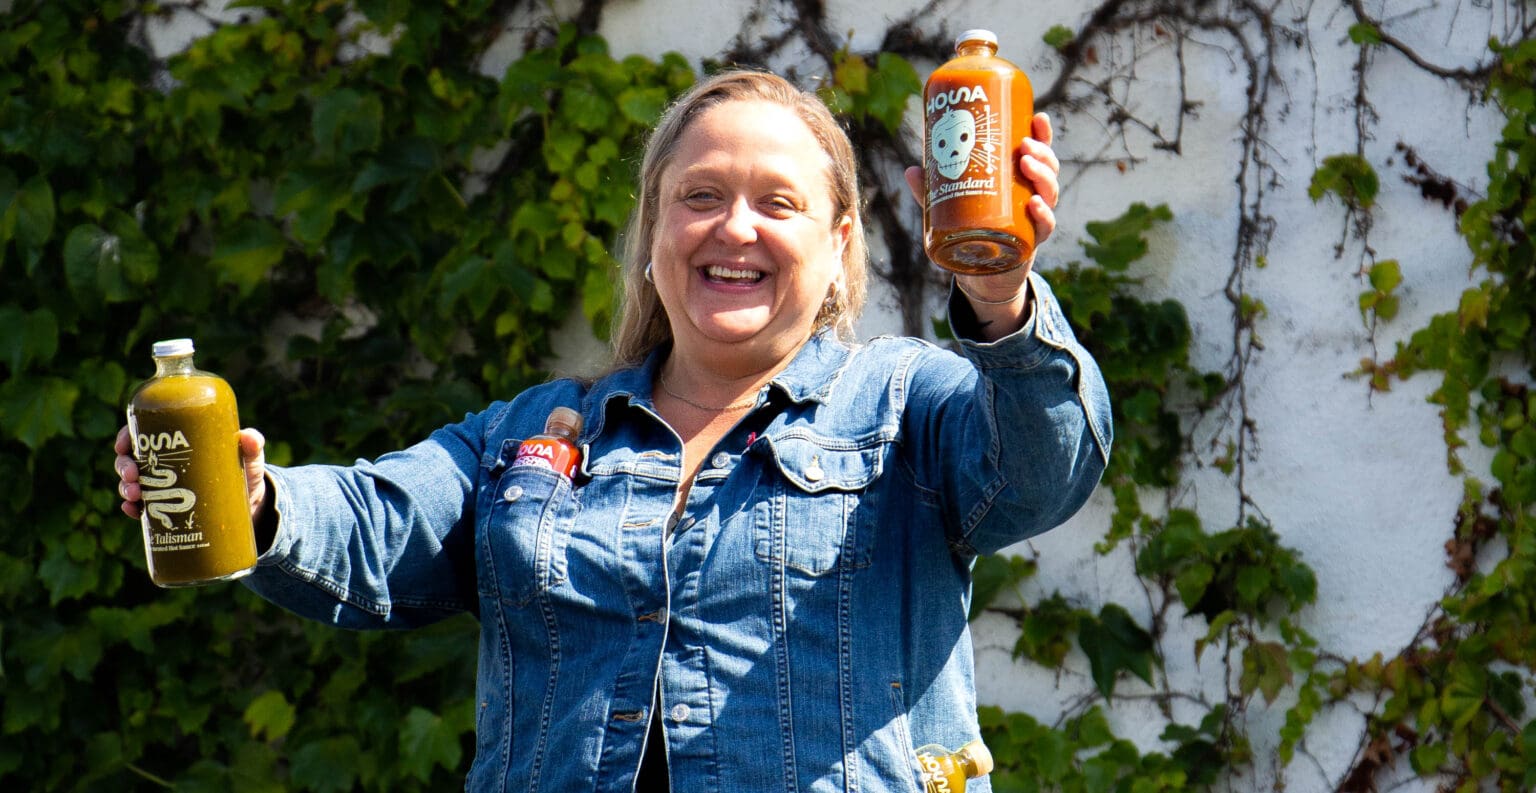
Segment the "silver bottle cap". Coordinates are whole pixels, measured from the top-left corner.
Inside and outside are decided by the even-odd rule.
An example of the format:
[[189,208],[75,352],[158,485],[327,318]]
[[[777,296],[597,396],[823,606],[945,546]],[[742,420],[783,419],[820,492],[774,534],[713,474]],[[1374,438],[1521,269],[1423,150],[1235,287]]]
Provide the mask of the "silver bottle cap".
[[190,355],[194,352],[193,340],[188,338],[182,338],[158,341],[153,344],[152,351],[154,357],[174,357]]
[[980,41],[989,43],[995,47],[999,41],[995,33],[989,30],[983,29],[971,29],[963,32],[955,39],[955,48],[957,49],[966,42],[971,41]]

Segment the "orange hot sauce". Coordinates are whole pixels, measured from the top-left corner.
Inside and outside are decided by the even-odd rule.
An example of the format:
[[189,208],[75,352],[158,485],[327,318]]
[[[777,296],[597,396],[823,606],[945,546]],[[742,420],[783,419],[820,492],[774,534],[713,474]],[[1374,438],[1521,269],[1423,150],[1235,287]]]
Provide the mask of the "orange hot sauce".
[[924,246],[929,257],[948,270],[972,276],[1010,271],[1028,261],[1035,244],[1035,233],[1025,208],[1033,193],[1017,166],[1019,141],[1030,132],[1033,113],[1033,89],[1026,75],[1009,61],[996,56],[999,40],[988,30],[969,30],[957,37],[956,56],[936,70],[927,81],[924,93],[925,169]]
[[580,463],[581,453],[576,444],[583,422],[580,414],[570,408],[561,406],[553,409],[547,418],[544,433],[529,438],[521,443],[511,467],[532,466],[550,469],[571,480]]

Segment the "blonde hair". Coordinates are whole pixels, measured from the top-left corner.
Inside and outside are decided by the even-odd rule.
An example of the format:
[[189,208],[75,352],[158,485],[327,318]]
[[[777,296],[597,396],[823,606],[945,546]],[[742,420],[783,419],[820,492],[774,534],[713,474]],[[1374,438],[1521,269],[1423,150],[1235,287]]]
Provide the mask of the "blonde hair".
[[856,161],[851,143],[839,123],[819,98],[775,75],[760,71],[733,70],[720,73],[694,86],[667,109],[646,142],[638,180],[639,198],[625,236],[623,268],[623,295],[612,334],[613,365],[620,367],[642,363],[652,350],[671,341],[670,325],[655,288],[645,276],[659,213],[659,177],[671,161],[687,125],[706,109],[732,101],[764,101],[790,108],[804,122],[828,158],[834,224],[848,216],[853,225],[842,255],[843,277],[833,287],[816,320],[813,333],[828,329],[848,339],[853,336],[853,323],[863,309],[868,279],[867,249],[860,211]]

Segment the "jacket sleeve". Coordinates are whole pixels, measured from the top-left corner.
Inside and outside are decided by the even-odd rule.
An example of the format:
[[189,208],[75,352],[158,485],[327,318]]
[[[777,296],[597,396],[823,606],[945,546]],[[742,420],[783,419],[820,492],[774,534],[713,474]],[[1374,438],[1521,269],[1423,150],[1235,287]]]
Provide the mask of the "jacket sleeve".
[[412,447],[347,467],[323,465],[267,468],[278,521],[273,543],[259,558],[257,569],[243,580],[258,595],[301,616],[349,628],[410,628],[475,609],[474,500],[486,413],[440,429]]
[[976,318],[962,295],[950,292],[950,320],[964,358],[932,354],[912,372],[907,433],[917,440],[909,458],[920,486],[934,490],[944,507],[949,545],[962,557],[990,553],[1060,525],[1074,515],[1095,488],[1107,464],[1112,435],[1109,395],[1097,364],[1076,339],[1046,281],[1037,273],[1030,273],[1033,312],[1021,330],[989,344],[968,339]]

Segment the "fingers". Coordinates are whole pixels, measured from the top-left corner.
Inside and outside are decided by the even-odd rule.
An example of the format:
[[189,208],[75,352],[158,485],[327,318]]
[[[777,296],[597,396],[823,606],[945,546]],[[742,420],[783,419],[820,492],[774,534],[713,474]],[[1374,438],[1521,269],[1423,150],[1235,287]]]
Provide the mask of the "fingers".
[[911,193],[920,206],[925,206],[924,194],[925,184],[924,170],[918,166],[910,166],[904,170],[904,177]]
[[1043,244],[1053,233],[1056,226],[1056,220],[1052,209],[1039,194],[1031,197],[1026,210],[1035,231],[1035,244],[1036,248]]
[[1054,140],[1054,131],[1049,116],[1044,113],[1036,113],[1031,120],[1031,137],[1022,140],[1019,167],[1035,194],[1030,200],[1027,211],[1036,233],[1036,245],[1043,243],[1053,232],[1057,224],[1053,211],[1060,198],[1060,161],[1051,145]]
[[264,456],[265,438],[261,432],[253,428],[244,428],[239,431],[237,438],[246,479],[248,501],[253,520],[258,520],[266,504],[268,494],[265,475],[265,460]]
[[1053,166],[1055,155],[1050,149],[1032,141],[1026,141],[1024,148],[1025,152],[1020,159],[1019,166],[1034,193],[1044,200],[1047,207],[1053,207],[1058,203],[1060,195],[1060,187],[1057,170],[1059,165]]
[[265,496],[265,465],[264,452],[265,440],[263,434],[253,428],[244,428],[239,431],[237,438],[246,480],[248,494],[253,504],[259,504]]
[[114,469],[120,479],[117,489],[122,501],[119,508],[131,518],[138,519],[142,511],[141,490],[138,480],[139,473],[137,463],[131,455],[132,449],[131,437],[126,426],[121,428],[114,442],[114,450],[117,454],[114,461]]
[[1034,114],[1031,120],[1031,138],[1048,146],[1052,145],[1054,138],[1054,131],[1048,114],[1041,112]]
[[237,436],[242,459],[248,462],[259,461],[264,461],[264,452],[265,440],[264,436],[260,431],[253,428],[242,428]]
[[1045,113],[1036,113],[1032,120],[1031,136],[1021,142],[1019,167],[1024,176],[1030,183],[1034,192],[1045,200],[1047,208],[1054,208],[1059,201],[1060,187],[1059,180],[1060,162],[1051,145],[1055,135],[1049,118]]
[[114,462],[114,469],[120,479],[129,482],[136,482],[138,478],[138,469],[136,460],[132,455],[132,447],[127,428],[123,427],[120,431],[114,444],[114,449],[117,453]]

